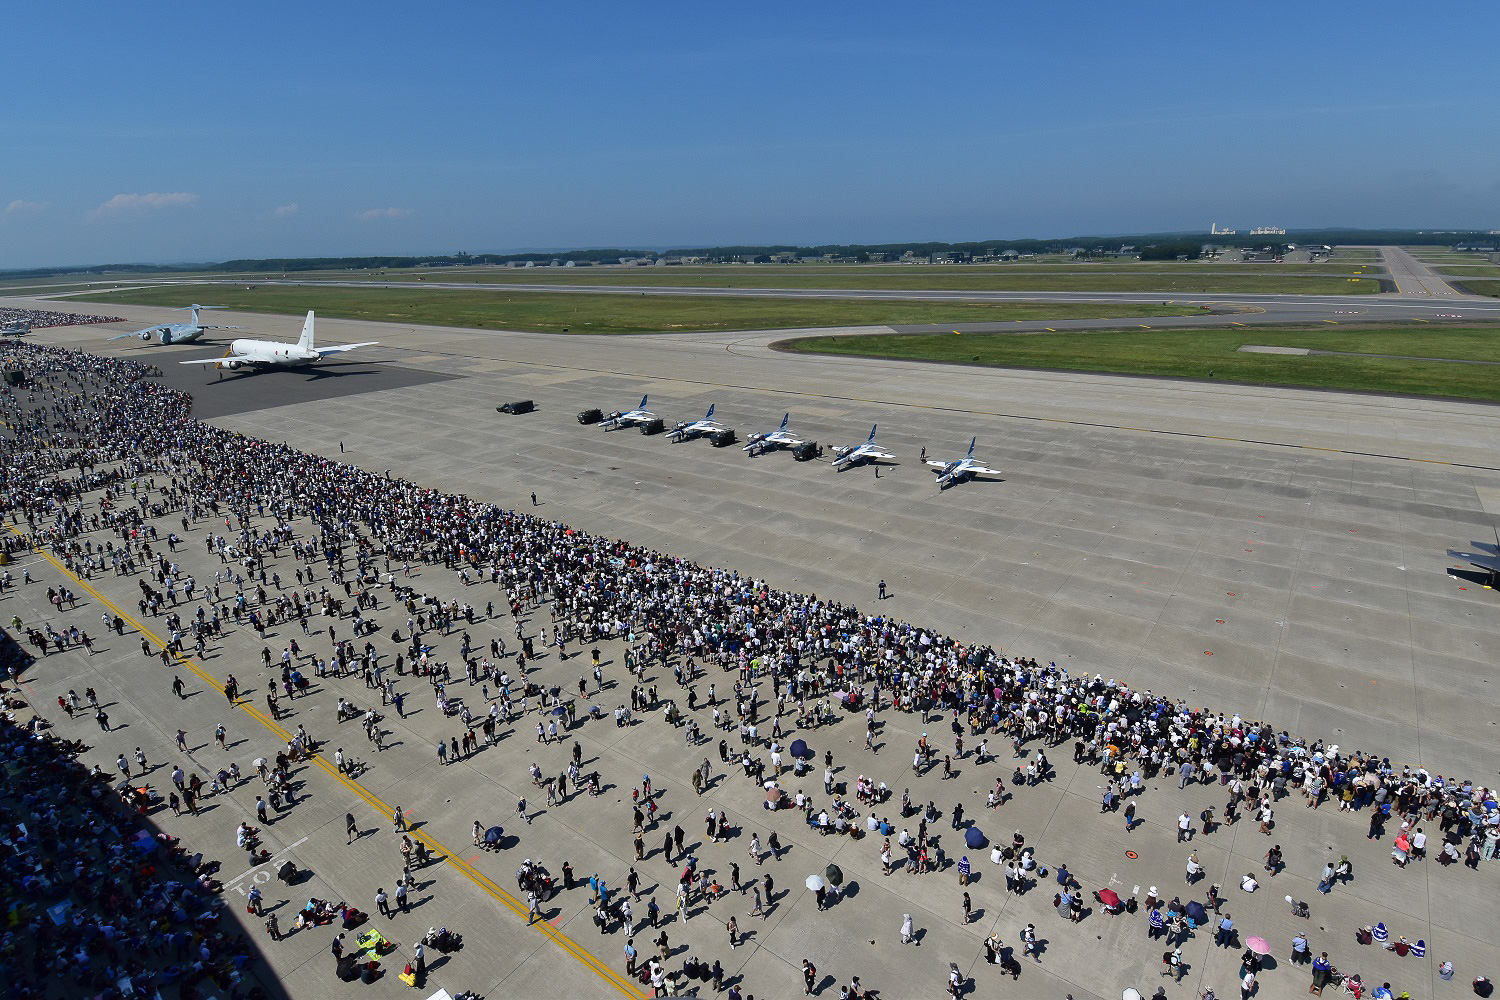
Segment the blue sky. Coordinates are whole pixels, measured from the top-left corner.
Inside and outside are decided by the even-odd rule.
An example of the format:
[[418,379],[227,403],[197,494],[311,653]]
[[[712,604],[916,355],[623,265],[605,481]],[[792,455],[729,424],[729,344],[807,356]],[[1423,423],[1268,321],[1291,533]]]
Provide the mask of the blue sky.
[[1497,15],[1492,5],[1105,3],[985,4],[397,4],[19,4],[8,10],[0,186],[0,268],[76,263],[501,250],[510,248],[964,240],[1276,224],[1500,228],[1500,148],[1492,74]]

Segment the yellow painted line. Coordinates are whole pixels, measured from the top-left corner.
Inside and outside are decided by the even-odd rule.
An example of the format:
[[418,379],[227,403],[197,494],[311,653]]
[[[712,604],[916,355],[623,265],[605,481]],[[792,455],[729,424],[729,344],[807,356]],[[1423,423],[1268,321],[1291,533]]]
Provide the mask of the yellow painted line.
[[[626,997],[641,998],[645,997],[634,985],[564,934],[544,920],[530,924]],[[511,894],[460,858],[459,853],[422,831],[410,831],[414,837],[443,855],[480,889],[519,915],[527,916],[530,910]],[[167,645],[141,622],[108,599],[89,583],[71,572],[47,551],[35,547],[31,548],[55,568],[160,647]],[[332,763],[321,755],[315,754],[308,759],[373,807],[388,822],[394,808],[340,772]],[[234,705],[282,739],[290,742],[291,734],[253,706],[250,701],[237,699]],[[173,653],[174,660],[222,694],[224,684],[185,655]],[[25,538],[7,521],[4,527],[13,534]]]

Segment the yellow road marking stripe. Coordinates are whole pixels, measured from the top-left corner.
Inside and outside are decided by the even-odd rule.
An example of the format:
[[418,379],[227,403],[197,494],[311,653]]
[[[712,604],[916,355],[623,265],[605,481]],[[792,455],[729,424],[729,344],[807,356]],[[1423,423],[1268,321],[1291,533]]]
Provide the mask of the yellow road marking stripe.
[[[634,985],[580,946],[564,933],[543,920],[530,924],[625,996],[639,998],[644,996]],[[529,909],[486,876],[461,860],[457,852],[422,831],[412,831],[415,837],[446,856],[477,887],[519,915],[528,915]],[[89,583],[73,573],[44,548],[31,548],[65,576],[72,579],[88,593],[161,648],[167,645],[141,622],[108,599]],[[337,771],[336,767],[320,754],[313,754],[308,759],[372,806],[388,821],[394,809],[362,786]],[[249,701],[236,699],[234,706],[288,742],[291,734],[257,709]],[[224,684],[185,655],[172,653],[173,659],[222,693]],[[6,522],[5,529],[24,539],[16,527]]]

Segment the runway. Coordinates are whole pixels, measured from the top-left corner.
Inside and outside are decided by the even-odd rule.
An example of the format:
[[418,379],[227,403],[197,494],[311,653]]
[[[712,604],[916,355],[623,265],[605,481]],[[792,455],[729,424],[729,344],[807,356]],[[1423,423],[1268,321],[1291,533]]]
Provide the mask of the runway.
[[1382,262],[1392,280],[1396,283],[1399,295],[1421,297],[1436,297],[1465,300],[1465,305],[1471,300],[1478,300],[1484,297],[1463,294],[1452,286],[1449,280],[1405,250],[1395,247],[1381,247]]
[[[921,301],[977,303],[1029,302],[1203,305],[1208,308],[1245,309],[1245,316],[1162,317],[1156,325],[1204,325],[1324,322],[1347,322],[1354,316],[1361,322],[1431,320],[1439,313],[1461,312],[1461,318],[1500,322],[1500,300],[1479,296],[1461,296],[1437,276],[1424,278],[1429,287],[1448,286],[1447,301],[1435,302],[1432,293],[1421,291],[1367,295],[1319,295],[1200,293],[1174,298],[1159,292],[1090,292],[899,289],[820,289],[757,287],[712,288],[685,286],[429,282],[327,281],[276,279],[255,282],[267,286],[341,287],[422,290],[444,289],[465,291],[524,292],[589,295],[636,295],[670,297],[747,297]],[[1065,328],[1096,328],[1121,325],[1124,320],[1077,320]],[[1025,328],[1006,324],[976,324],[976,329]],[[191,284],[245,284],[241,281],[195,281]],[[1412,258],[1411,267],[1426,268]]]

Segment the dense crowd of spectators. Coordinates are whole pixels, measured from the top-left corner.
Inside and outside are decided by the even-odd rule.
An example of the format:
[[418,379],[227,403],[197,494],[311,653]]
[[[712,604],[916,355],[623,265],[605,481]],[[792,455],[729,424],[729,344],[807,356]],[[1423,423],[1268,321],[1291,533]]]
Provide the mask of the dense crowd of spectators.
[[211,872],[217,865],[186,860],[174,842],[156,830],[111,787],[111,778],[97,769],[86,771],[74,758],[87,747],[0,722],[0,755],[7,777],[0,790],[0,911],[9,915],[0,937],[0,995],[17,998],[56,996],[150,996],[158,988],[174,985],[183,1000],[219,993],[238,996],[239,971],[251,960],[252,948],[225,916]]
[[36,329],[66,326],[104,324],[124,321],[122,317],[117,317],[39,309],[11,307],[0,307],[0,327],[18,323]]

